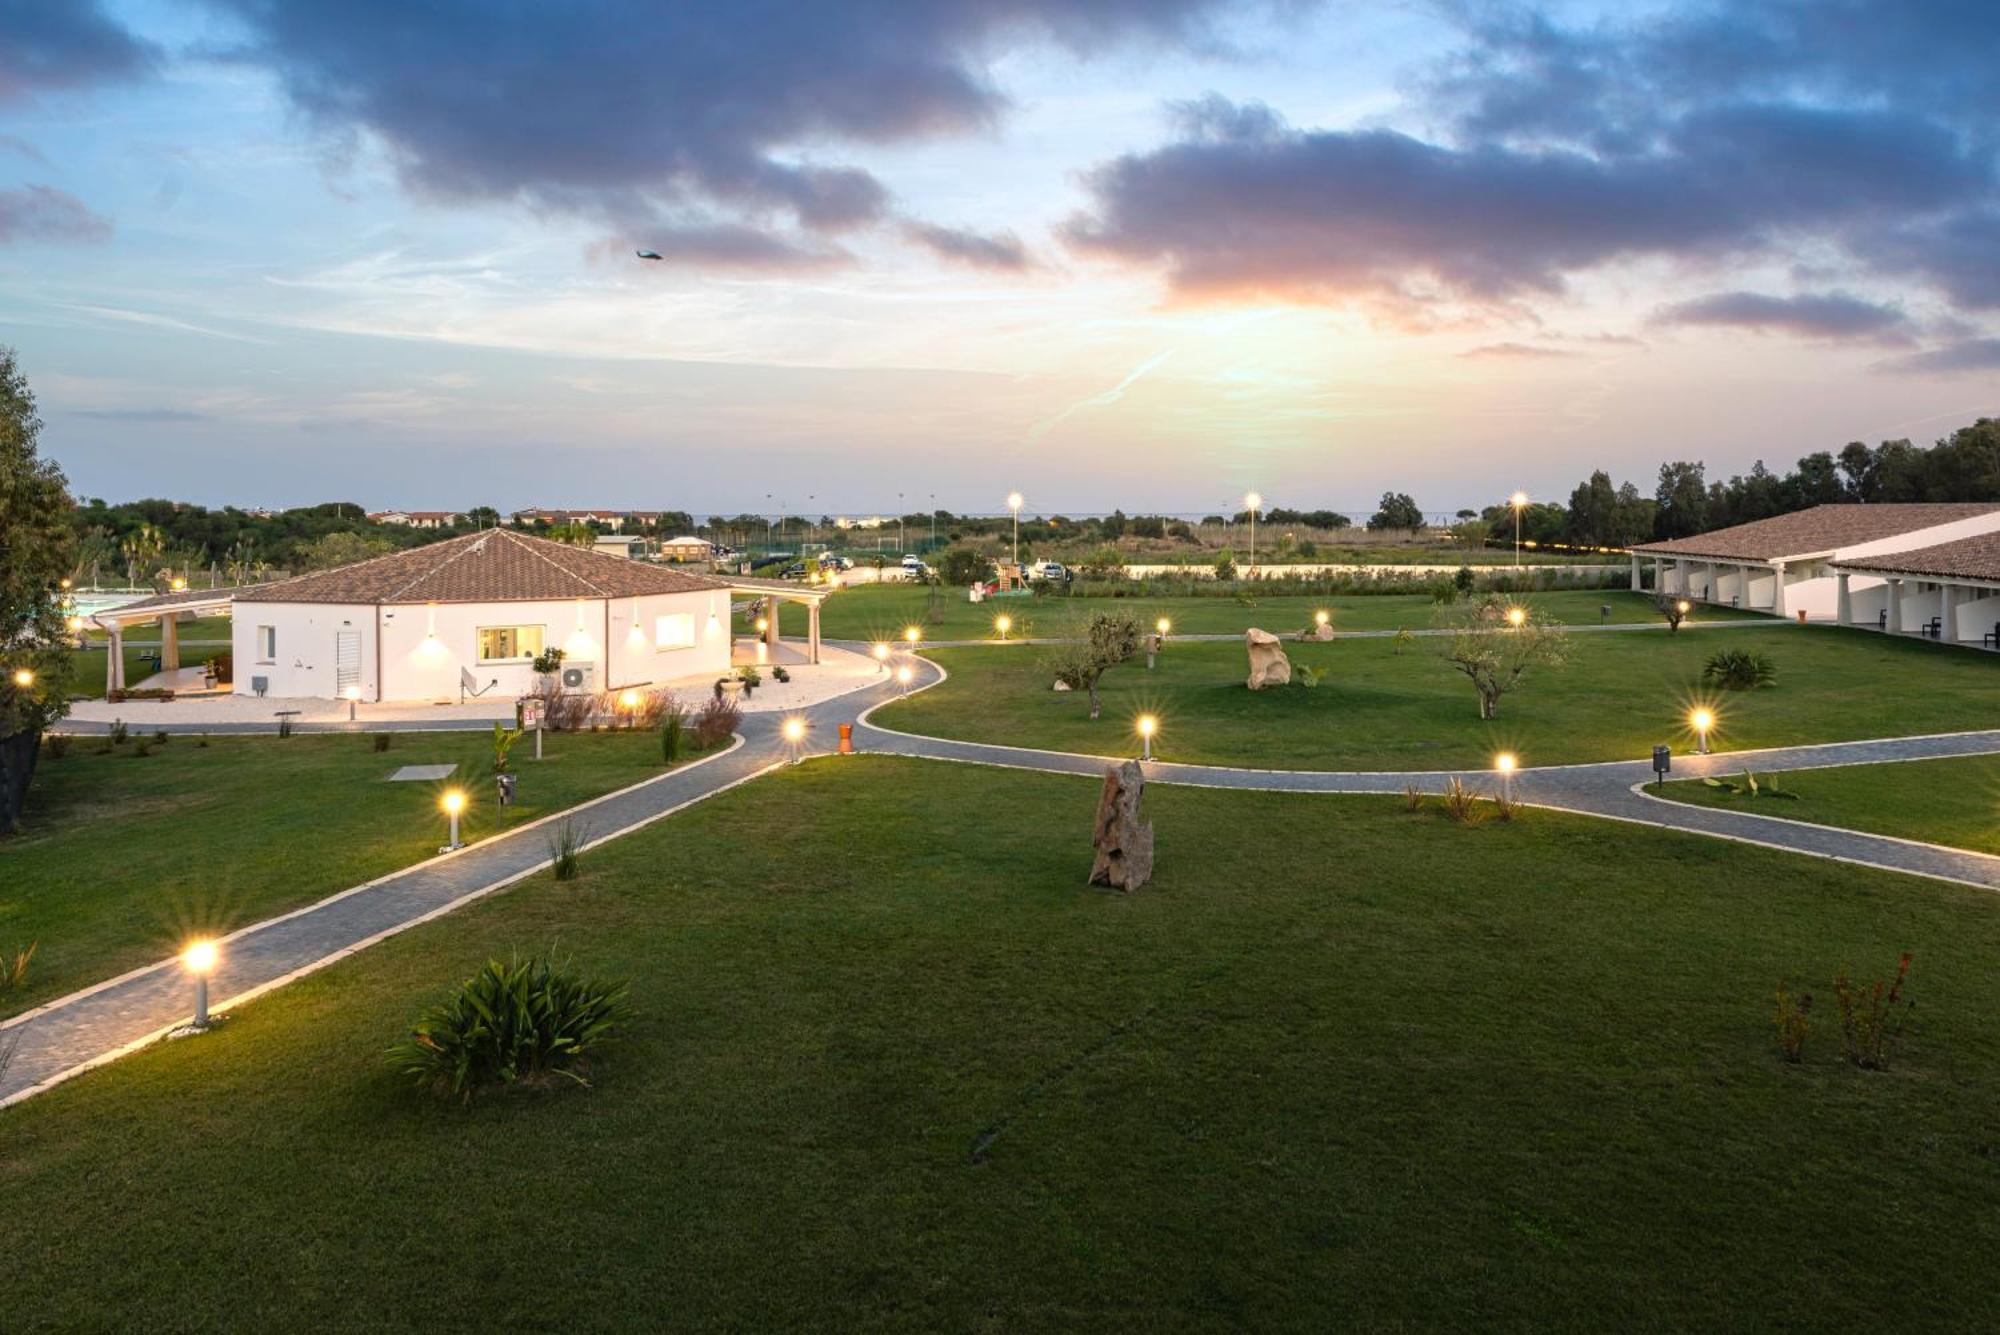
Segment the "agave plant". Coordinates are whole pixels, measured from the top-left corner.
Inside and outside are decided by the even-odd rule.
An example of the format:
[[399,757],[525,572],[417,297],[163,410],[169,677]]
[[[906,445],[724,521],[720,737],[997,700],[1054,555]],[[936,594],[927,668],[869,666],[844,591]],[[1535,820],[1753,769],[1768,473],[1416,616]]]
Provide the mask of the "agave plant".
[[504,964],[494,959],[416,1023],[409,1037],[390,1049],[387,1060],[424,1090],[467,1103],[482,1087],[543,1082],[558,1076],[587,1086],[579,1066],[584,1058],[602,1045],[627,1018],[627,983],[587,977],[545,955]]
[[1755,651],[1739,649],[1725,649],[1712,654],[1703,665],[1702,682],[1727,690],[1748,690],[1773,686],[1777,669],[1767,655]]

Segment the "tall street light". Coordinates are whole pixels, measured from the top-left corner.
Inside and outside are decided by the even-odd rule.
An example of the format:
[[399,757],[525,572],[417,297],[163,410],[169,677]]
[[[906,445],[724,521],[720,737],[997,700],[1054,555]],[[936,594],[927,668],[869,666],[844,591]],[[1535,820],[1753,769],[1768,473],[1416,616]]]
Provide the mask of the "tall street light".
[[1521,516],[1528,499],[1524,492],[1517,491],[1510,497],[1510,505],[1513,511],[1514,525],[1514,564],[1517,568],[1520,564],[1521,542]]
[[1007,498],[1006,503],[1013,515],[1013,535],[1012,562],[1018,573],[1019,567],[1018,550],[1019,516],[1023,501],[1022,495],[1018,492],[1011,492]]
[[1263,502],[1261,495],[1253,491],[1244,496],[1244,504],[1249,513],[1250,531],[1250,560],[1249,564],[1252,578],[1256,578],[1256,525],[1259,511]]

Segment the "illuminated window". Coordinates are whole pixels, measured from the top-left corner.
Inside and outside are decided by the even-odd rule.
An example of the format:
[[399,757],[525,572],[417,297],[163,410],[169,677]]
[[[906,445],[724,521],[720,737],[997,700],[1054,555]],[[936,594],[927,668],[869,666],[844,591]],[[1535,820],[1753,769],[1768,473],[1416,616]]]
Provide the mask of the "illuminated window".
[[256,629],[257,656],[259,661],[269,663],[275,662],[276,654],[275,626],[259,625]]
[[692,647],[696,644],[694,616],[688,612],[660,616],[656,621],[656,648],[664,650]]
[[479,660],[483,663],[521,661],[533,658],[543,652],[545,627],[538,625],[522,626],[481,627],[478,631]]

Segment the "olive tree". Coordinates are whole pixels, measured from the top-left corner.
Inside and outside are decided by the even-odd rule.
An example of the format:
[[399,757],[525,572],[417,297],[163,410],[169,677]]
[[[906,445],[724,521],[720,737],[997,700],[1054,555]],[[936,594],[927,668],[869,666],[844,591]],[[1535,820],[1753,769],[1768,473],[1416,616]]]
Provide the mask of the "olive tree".
[[1100,716],[1099,681],[1105,672],[1131,658],[1139,648],[1141,633],[1136,619],[1131,614],[1098,612],[1091,615],[1049,646],[1042,655],[1042,664],[1056,680],[1071,689],[1087,692],[1090,703],[1089,717],[1094,720]]
[[1655,608],[1665,619],[1669,627],[1670,633],[1677,633],[1682,623],[1688,614],[1691,606],[1688,601],[1677,596],[1658,594],[1653,597],[1652,601]]
[[1528,608],[1511,604],[1502,596],[1490,595],[1473,603],[1454,608],[1441,617],[1441,627],[1450,632],[1441,639],[1443,660],[1471,681],[1479,698],[1479,717],[1484,720],[1496,719],[1500,697],[1517,687],[1534,667],[1559,667],[1568,659],[1569,643],[1560,626]]
[[0,835],[11,831],[17,824],[37,762],[43,730],[66,714],[69,646],[66,630],[63,582],[73,567],[73,503],[60,468],[36,453],[40,425],[32,394],[10,348],[0,347],[0,671]]

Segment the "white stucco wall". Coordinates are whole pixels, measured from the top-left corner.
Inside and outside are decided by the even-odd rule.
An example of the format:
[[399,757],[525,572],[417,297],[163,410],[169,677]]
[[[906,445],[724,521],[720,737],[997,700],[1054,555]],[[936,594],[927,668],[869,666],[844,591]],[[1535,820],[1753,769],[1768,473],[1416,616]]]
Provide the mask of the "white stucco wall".
[[1959,594],[1961,601],[1957,610],[1958,639],[1978,645],[1984,636],[1993,633],[2000,622],[2000,591],[1985,589],[1962,589]]
[[[236,666],[235,693],[251,694],[253,677],[266,677],[270,696],[338,698],[335,657],[341,631],[358,635],[358,680],[364,700],[458,700],[461,668],[471,673],[478,690],[488,697],[513,698],[536,685],[529,662],[481,662],[478,631],[484,627],[541,626],[545,645],[563,648],[568,664],[594,664],[596,690],[613,690],[726,671],[730,655],[728,594],[719,592],[646,596],[642,598],[385,605],[376,606],[237,602],[232,633]],[[695,638],[692,646],[661,648],[656,639],[660,617],[687,616]],[[260,661],[258,636],[261,625],[275,628],[278,650],[272,661]]]

